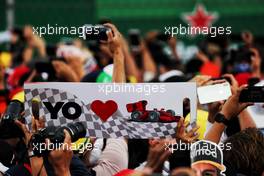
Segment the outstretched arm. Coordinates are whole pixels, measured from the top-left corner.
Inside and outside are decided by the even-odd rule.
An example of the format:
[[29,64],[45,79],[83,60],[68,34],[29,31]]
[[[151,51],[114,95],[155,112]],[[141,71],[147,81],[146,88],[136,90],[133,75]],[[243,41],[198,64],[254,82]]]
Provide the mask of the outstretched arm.
[[256,128],[256,126],[255,122],[247,110],[248,109],[243,110],[239,115],[239,122],[241,130],[243,130],[250,127]]
[[[239,98],[241,91],[247,86],[241,86],[225,103],[223,106],[222,110],[219,112],[228,120],[229,120],[233,117],[236,116],[248,106],[253,104],[251,103],[243,103],[239,102]],[[219,143],[221,136],[224,131],[226,126],[222,123],[214,122],[213,126],[210,129],[205,137],[205,140],[208,140],[217,143]]]
[[122,37],[120,33],[114,25],[108,23],[104,25],[108,27],[112,30],[107,32],[109,48],[113,55],[113,62],[114,66],[113,73],[112,81],[117,83],[121,83],[126,81],[125,69],[124,62],[124,56],[122,48]]
[[123,49],[125,60],[125,68],[128,76],[133,76],[138,80],[136,81],[140,81],[141,80],[140,73],[140,72],[135,62],[134,58],[131,53],[130,53],[128,44],[125,38],[123,37],[122,36],[122,41]]

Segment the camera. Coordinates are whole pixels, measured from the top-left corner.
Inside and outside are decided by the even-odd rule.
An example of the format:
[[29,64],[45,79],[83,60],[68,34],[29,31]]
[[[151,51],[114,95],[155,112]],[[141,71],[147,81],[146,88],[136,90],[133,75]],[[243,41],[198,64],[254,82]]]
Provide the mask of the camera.
[[50,126],[42,129],[33,135],[31,139],[31,144],[33,147],[33,149],[34,155],[39,156],[43,156],[49,152],[47,149],[43,150],[41,148],[42,144],[45,144],[45,139],[48,138],[53,145],[54,143],[55,148],[60,147],[60,146],[64,141],[65,136],[64,133],[64,129],[68,131],[71,137],[71,141],[74,142],[75,142],[80,138],[85,137],[86,133],[86,129],[84,125],[80,122],[75,122],[77,123],[73,123],[66,125],[68,126],[60,127]]
[[23,108],[23,103],[18,100],[12,100],[9,104],[5,113],[2,120],[6,120],[11,121],[17,120],[22,118],[21,113],[23,111],[24,107]]
[[241,102],[251,102],[260,103],[264,102],[264,86],[250,86],[242,90],[240,95],[239,100]]
[[84,25],[85,39],[88,40],[96,40],[107,41],[108,39],[107,32],[110,31],[111,33],[111,29],[108,27],[101,25],[86,25],[85,27]]
[[16,120],[20,120],[20,121],[24,120],[24,119],[21,114],[24,110],[24,106],[23,103],[18,100],[12,100],[9,104],[6,111],[3,116],[0,122],[0,138],[3,139],[18,137],[22,137],[23,136],[23,132],[21,130],[14,122]]

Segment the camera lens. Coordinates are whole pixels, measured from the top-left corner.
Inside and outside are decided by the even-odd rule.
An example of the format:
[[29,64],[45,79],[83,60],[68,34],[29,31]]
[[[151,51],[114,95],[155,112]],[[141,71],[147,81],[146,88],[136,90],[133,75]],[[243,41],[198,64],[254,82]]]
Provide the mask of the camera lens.
[[[84,125],[80,122],[76,122],[78,123],[70,124],[69,124],[66,126],[58,128],[59,127],[51,126],[47,127],[39,131],[32,136],[31,145],[32,143],[35,147],[36,146],[42,143],[45,143],[45,139],[48,138],[50,139],[51,143],[55,144],[55,147],[57,147],[64,142],[65,136],[63,131],[64,131],[65,128],[69,133],[71,137],[71,141],[74,142],[75,142],[80,138],[85,137],[86,133],[86,129]],[[43,151],[42,151],[37,148],[36,148],[34,149],[33,150],[35,155],[40,156],[47,154],[48,152],[47,150]]]
[[72,141],[73,142],[77,141],[80,138],[85,137],[86,133],[86,129],[84,125],[80,122],[77,122],[73,124],[69,124],[65,129],[70,133]]
[[99,32],[98,39],[101,40],[107,41],[108,37],[107,35],[107,31],[110,31],[111,29],[107,27],[103,26],[100,26],[99,28]]

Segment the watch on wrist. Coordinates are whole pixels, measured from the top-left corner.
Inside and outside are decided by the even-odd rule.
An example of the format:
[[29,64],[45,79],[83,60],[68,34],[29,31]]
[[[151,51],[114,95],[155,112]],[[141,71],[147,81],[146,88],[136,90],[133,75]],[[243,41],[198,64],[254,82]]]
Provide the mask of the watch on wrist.
[[229,122],[228,118],[227,120],[226,118],[223,114],[219,113],[217,113],[214,118],[214,119],[216,122],[226,124],[224,125],[228,126]]

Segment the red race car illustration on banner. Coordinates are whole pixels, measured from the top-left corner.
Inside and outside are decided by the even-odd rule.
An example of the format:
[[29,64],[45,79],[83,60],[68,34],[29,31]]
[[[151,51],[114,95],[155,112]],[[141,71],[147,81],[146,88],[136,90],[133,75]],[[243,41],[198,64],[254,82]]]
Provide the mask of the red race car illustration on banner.
[[178,122],[181,117],[175,115],[175,111],[170,109],[165,111],[163,107],[159,110],[155,108],[152,110],[146,110],[146,105],[149,103],[145,100],[143,100],[137,102],[128,104],[126,105],[127,111],[131,113],[131,115],[130,117],[132,121],[143,122]]

